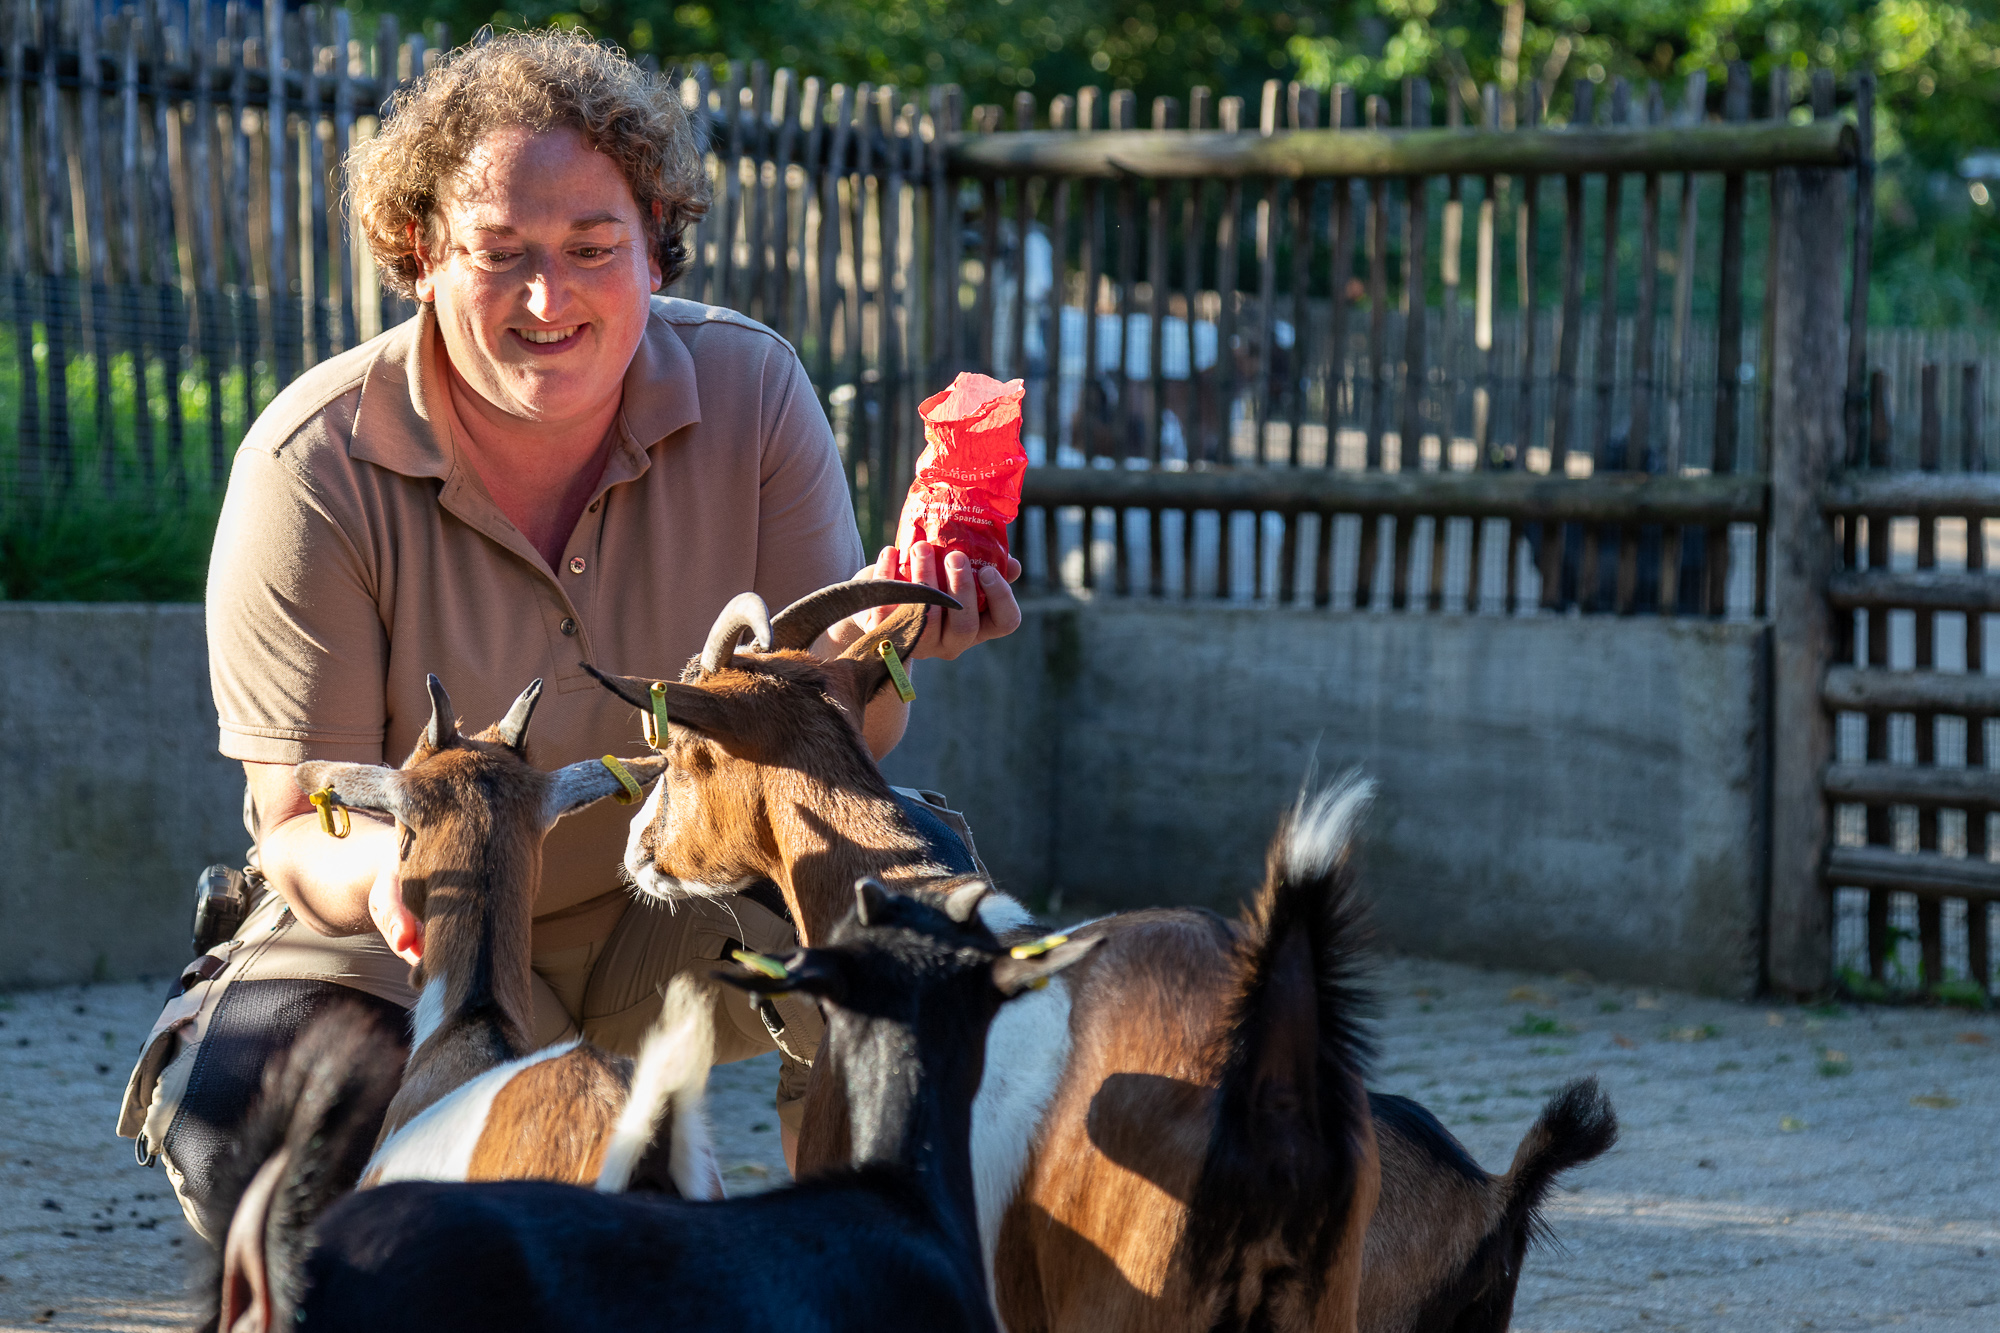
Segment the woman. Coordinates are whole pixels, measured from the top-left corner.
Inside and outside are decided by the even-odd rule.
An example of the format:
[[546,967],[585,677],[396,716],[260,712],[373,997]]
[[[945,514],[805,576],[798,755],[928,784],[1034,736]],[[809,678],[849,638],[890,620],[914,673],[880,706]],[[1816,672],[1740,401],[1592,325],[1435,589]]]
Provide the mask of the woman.
[[[120,1129],[163,1158],[192,1223],[214,1237],[204,1197],[265,1065],[330,998],[406,1008],[422,931],[401,900],[393,826],[357,817],[346,839],[324,835],[290,771],[305,759],[398,763],[430,716],[425,674],[440,675],[469,727],[485,726],[531,678],[546,680],[527,753],[543,769],[633,746],[634,715],[583,673],[581,662],[632,675],[666,671],[689,659],[728,598],[753,589],[774,607],[854,573],[863,555],[834,441],[796,353],[777,335],[735,312],[654,295],[685,267],[684,229],[707,209],[708,181],[694,133],[673,91],[620,55],[574,33],[513,34],[453,52],[399,98],[381,130],[347,162],[353,211],[388,286],[422,305],[416,318],[307,372],[270,404],[239,447],[216,540],[207,599],[211,670],[224,754],[244,762],[254,865],[271,891],[163,1019],[134,1079]],[[560,823],[548,839],[533,938],[538,1042],[581,1033],[615,1050],[634,1048],[670,975],[740,943],[772,953],[791,947],[790,923],[749,897],[666,910],[635,904],[617,881],[626,814],[603,805]],[[911,553],[918,578],[950,590],[969,610],[942,615],[915,655],[948,658],[1020,624],[1006,579],[925,547]],[[771,1048],[771,1036],[739,1005],[716,1010],[718,1058],[739,1059]],[[907,709],[892,693],[870,708],[863,730],[879,757],[901,738]],[[788,1051],[777,1102],[789,1160],[805,1072]],[[795,1005],[786,1034],[817,1032],[816,1014]],[[822,647],[849,641],[861,626],[837,626]]]

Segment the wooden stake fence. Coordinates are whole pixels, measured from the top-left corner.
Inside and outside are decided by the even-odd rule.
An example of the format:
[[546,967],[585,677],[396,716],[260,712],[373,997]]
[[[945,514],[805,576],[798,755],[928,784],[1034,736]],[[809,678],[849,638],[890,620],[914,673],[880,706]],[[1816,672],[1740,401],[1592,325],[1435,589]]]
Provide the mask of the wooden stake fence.
[[[1998,613],[1982,527],[2000,508],[1983,476],[1999,347],[1867,329],[1873,83],[1775,77],[1762,91],[1736,66],[1713,94],[1699,72],[1677,90],[1588,83],[1438,92],[1415,79],[1390,96],[1269,83],[1253,105],[1200,88],[1142,109],[1128,92],[1096,90],[969,109],[954,88],[847,87],[755,62],[670,73],[706,144],[715,204],[689,235],[692,263],[672,294],[742,309],[793,342],[810,369],[841,447],[865,534],[886,538],[921,444],[916,403],[964,369],[1024,378],[1031,471],[1015,547],[1046,589],[1419,613],[1567,613],[1767,619],[1772,631],[1771,980],[1801,992],[1824,985],[1853,894],[1867,978],[1992,981],[1987,907],[2000,893],[1985,820],[2000,804],[1988,777],[1982,616]],[[85,490],[165,496],[220,488],[232,442],[291,376],[414,313],[381,291],[341,204],[340,162],[396,92],[450,46],[448,33],[357,32],[343,9],[2,0],[5,280],[0,290],[6,505],[60,504]],[[1909,669],[1887,670],[1907,611]]]

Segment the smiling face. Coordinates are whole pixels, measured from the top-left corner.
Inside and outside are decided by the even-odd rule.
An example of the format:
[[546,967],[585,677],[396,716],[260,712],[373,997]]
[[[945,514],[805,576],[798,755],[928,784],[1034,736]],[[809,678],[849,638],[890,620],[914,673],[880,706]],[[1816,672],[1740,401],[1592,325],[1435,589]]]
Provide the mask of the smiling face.
[[630,186],[611,159],[594,150],[579,131],[565,127],[538,132],[514,125],[487,133],[440,195],[435,231],[415,286],[420,299],[433,303],[452,367],[486,409],[523,421],[556,428],[591,418],[616,402],[648,316],[648,299],[662,278]]

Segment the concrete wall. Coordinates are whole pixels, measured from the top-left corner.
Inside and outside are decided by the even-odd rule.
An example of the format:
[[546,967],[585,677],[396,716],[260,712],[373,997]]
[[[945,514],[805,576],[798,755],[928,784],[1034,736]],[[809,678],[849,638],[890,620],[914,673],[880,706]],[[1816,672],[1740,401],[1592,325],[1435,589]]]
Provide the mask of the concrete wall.
[[[1654,620],[1402,616],[1110,602],[1033,607],[1024,633],[953,664],[925,664],[917,725],[890,765],[895,774],[946,790],[969,814],[996,875],[1031,898],[1059,888],[1071,899],[1118,908],[1172,900],[1232,905],[1261,875],[1263,844],[1314,758],[1324,775],[1358,764],[1382,784],[1363,861],[1380,937],[1401,950],[1497,965],[1584,970],[1598,976],[1734,995],[1758,985],[1764,886],[1764,628]],[[1001,828],[1022,841],[1003,850]]]
[[[913,733],[887,765],[893,781],[943,790],[971,817],[982,853],[1004,885],[1037,903],[1057,889],[1072,903],[1111,907],[1180,901],[1230,907],[1256,882],[1272,826],[1315,756],[1322,775],[1359,763],[1382,783],[1363,862],[1381,936],[1397,949],[1495,964],[1588,971],[1596,976],[1742,995],[1757,985],[1764,876],[1765,630],[1756,626],[1603,619],[1395,616],[1200,605],[1031,603],[1022,631],[953,662],[922,664]],[[184,962],[192,883],[202,865],[241,856],[240,769],[216,756],[199,607],[0,605],[0,986],[167,972]]]
[[0,985],[42,984],[103,977],[164,976],[186,963],[193,887],[200,868],[214,861],[240,861],[247,841],[241,822],[242,767],[216,755],[217,724],[208,684],[201,607],[0,603]]

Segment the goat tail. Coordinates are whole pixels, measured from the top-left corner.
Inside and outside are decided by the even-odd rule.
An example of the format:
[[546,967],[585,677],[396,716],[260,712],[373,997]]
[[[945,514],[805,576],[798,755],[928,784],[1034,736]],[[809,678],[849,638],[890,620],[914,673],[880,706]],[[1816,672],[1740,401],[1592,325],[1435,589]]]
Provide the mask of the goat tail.
[[1539,1209],[1558,1176],[1600,1156],[1617,1143],[1618,1122],[1610,1100],[1594,1076],[1572,1081],[1552,1096],[1518,1148],[1507,1176],[1503,1221],[1497,1230],[1520,1238],[1516,1249],[1524,1251],[1528,1241],[1549,1239]]
[[372,1010],[344,1003],[319,1016],[283,1057],[266,1066],[260,1095],[239,1132],[234,1154],[222,1171],[214,1198],[218,1214],[231,1220],[198,1281],[199,1330],[290,1327],[290,1315],[304,1295],[305,1267],[315,1221],[360,1178],[402,1073],[401,1040]]
[[[1356,769],[1316,791],[1303,791],[1282,821],[1268,851],[1264,885],[1244,914],[1239,959],[1254,977],[1268,983],[1288,943],[1299,940],[1308,951],[1317,1012],[1320,1054],[1328,1072],[1343,1071],[1359,1080],[1373,1051],[1363,1021],[1371,1002],[1360,980],[1366,931],[1351,852],[1360,824],[1376,797],[1376,784]],[[1366,1101],[1357,1101],[1356,1109],[1365,1116]]]
[[704,1112],[704,1092],[714,1053],[710,993],[684,972],[670,982],[660,1015],[649,1032],[634,1063],[627,1099],[609,1139],[595,1188],[612,1194],[634,1188],[672,1188],[686,1199],[721,1198],[720,1178]]
[[1232,960],[1232,992],[1226,1001],[1214,1125],[1183,1241],[1185,1262],[1208,1280],[1231,1281],[1230,1269],[1258,1242],[1275,1242],[1292,1256],[1293,1271],[1317,1283],[1344,1234],[1368,1165],[1372,1132],[1363,1079],[1372,1050],[1364,1022],[1369,999],[1359,979],[1364,931],[1350,852],[1355,832],[1376,791],[1373,783],[1352,772],[1315,791],[1304,791],[1281,823],[1268,852],[1264,884],[1240,917]]

